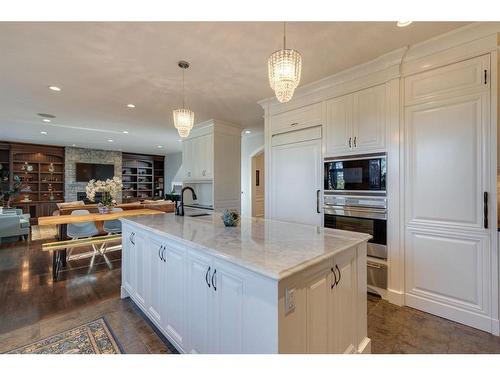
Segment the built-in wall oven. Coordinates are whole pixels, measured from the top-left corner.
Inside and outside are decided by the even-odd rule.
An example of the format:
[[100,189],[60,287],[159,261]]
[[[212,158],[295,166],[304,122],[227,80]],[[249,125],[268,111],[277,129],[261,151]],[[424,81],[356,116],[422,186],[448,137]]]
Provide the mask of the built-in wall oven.
[[368,285],[374,286],[381,289],[387,289],[387,209],[386,186],[386,154],[373,154],[361,156],[325,159],[324,214],[324,227],[372,234],[372,238],[368,243],[367,251],[368,259]]

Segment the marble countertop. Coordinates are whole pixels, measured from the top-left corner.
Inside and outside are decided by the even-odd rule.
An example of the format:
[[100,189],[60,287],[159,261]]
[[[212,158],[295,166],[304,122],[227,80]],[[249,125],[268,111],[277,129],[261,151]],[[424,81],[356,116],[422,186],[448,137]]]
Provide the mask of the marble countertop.
[[255,218],[242,218],[239,227],[226,228],[222,222],[219,213],[213,215],[197,217],[178,216],[171,214],[131,217],[120,219],[126,224],[131,224],[160,235],[184,243],[188,246],[206,251],[210,254],[239,265],[265,276],[278,280],[282,279],[313,264],[318,263],[340,251],[369,240],[371,236],[367,234],[330,229],[322,227]]

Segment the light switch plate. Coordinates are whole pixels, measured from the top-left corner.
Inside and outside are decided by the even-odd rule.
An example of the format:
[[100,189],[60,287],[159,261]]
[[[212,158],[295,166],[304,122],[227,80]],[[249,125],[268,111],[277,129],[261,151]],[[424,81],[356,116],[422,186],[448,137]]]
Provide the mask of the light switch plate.
[[287,314],[291,312],[295,309],[295,289],[290,289],[286,288],[285,291],[285,314]]

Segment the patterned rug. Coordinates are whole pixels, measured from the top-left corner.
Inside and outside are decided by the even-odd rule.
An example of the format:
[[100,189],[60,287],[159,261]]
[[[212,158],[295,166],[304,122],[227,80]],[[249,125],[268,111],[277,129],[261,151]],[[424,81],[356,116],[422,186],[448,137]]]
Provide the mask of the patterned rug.
[[114,336],[110,327],[103,316],[93,321],[52,336],[27,345],[17,349],[7,352],[7,354],[120,354],[124,352],[120,345]]

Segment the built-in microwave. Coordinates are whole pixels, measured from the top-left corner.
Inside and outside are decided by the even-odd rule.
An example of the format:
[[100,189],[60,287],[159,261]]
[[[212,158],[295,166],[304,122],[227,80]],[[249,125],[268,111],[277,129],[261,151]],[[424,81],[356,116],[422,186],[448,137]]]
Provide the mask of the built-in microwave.
[[377,154],[349,156],[334,158],[326,158],[324,162],[324,188],[325,192],[343,193],[380,193],[385,194],[386,190],[386,153],[379,153]]

